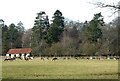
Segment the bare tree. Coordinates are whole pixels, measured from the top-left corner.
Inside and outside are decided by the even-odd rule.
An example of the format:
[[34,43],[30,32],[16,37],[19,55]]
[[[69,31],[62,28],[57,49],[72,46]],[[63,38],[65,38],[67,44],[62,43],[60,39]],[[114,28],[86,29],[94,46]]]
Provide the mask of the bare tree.
[[120,12],[120,2],[119,0],[118,4],[114,5],[116,4],[106,4],[102,2],[97,2],[93,3],[89,2],[89,3],[94,5],[98,8],[110,8],[111,10],[115,10],[114,11],[111,16],[116,13],[119,12]]

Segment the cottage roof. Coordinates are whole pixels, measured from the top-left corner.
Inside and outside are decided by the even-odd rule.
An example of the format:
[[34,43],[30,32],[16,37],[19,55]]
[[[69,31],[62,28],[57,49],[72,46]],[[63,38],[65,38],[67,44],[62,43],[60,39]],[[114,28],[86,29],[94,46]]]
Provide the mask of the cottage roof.
[[9,54],[18,54],[31,53],[32,51],[32,49],[30,48],[19,48],[15,49],[8,49],[10,50],[6,53]]

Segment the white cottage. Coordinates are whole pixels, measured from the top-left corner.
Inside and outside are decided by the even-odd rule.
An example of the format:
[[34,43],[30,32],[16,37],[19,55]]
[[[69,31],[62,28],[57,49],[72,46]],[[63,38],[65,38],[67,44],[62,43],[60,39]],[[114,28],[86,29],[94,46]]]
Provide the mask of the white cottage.
[[27,57],[31,56],[32,49],[30,48],[19,48],[15,49],[11,49],[7,52],[6,57],[8,58],[21,57],[23,60],[26,56]]

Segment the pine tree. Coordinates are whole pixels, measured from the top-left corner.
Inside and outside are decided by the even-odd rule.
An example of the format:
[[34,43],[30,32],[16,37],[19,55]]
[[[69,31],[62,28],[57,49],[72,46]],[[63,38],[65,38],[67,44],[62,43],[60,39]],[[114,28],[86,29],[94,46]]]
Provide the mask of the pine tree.
[[3,25],[5,26],[2,26],[2,54],[5,55],[9,49],[10,48],[9,43],[9,36],[8,29],[7,25]]
[[102,17],[101,13],[97,13],[99,14],[95,14],[94,17],[90,22],[85,25],[85,32],[87,39],[91,42],[97,42],[99,38],[100,39],[102,36],[102,32],[100,28],[100,27],[104,25],[103,17]]
[[49,27],[49,21],[48,17],[44,11],[40,11],[42,12],[38,13],[35,21],[34,26],[32,29],[33,33],[32,36],[33,34],[33,39],[35,43],[36,41],[36,44],[40,44],[42,39],[46,39],[47,31]]
[[15,47],[20,47],[18,48],[23,47],[23,35],[25,30],[22,22],[20,21],[17,25],[16,27],[18,31],[18,35],[19,35],[17,40],[18,42],[17,46]]
[[51,26],[48,31],[47,38],[47,43],[50,45],[55,42],[55,43],[59,41],[60,41],[60,37],[61,37],[64,30],[64,17],[62,16],[62,12],[61,12],[58,10],[56,10],[55,14],[54,12],[53,20]]
[[33,51],[33,53],[37,55],[41,55],[43,50],[42,46],[43,46],[45,39],[46,41],[47,32],[49,28],[49,21],[48,17],[44,11],[40,11],[42,12],[38,13],[35,21],[34,26],[32,29],[32,36],[31,40],[32,38],[32,43],[31,43]]
[[8,34],[9,32],[9,38],[10,44],[10,48],[16,48],[18,43],[19,43],[17,40],[18,36],[19,38],[17,27],[16,29],[15,23],[14,25],[13,23],[9,25]]

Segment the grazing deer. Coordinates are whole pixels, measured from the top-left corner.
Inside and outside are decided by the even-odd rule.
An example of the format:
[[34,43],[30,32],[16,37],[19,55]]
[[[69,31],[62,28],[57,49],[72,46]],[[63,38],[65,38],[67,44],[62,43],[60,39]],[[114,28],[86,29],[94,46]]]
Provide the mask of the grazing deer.
[[12,61],[16,59],[17,58],[7,58],[3,60],[6,61],[11,60]]
[[77,59],[79,58],[75,57],[76,60],[79,60]]
[[45,58],[49,60],[49,57]]
[[55,58],[52,59],[52,61],[57,60],[59,59],[55,57]]
[[119,57],[116,57],[116,60],[119,60]]
[[25,60],[28,61],[29,59],[29,57],[25,57]]
[[69,59],[70,59],[70,57],[66,58]]
[[44,60],[44,57],[41,57],[41,60]]
[[65,57],[62,59],[65,60],[67,58]]
[[91,58],[87,57],[87,61],[88,60]]

